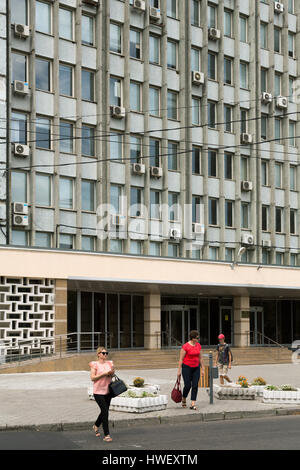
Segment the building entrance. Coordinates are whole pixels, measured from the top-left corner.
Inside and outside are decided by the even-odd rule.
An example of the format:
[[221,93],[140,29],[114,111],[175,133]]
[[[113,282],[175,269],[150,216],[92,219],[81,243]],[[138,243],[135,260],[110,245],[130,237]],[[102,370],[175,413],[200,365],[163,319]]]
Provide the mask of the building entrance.
[[198,307],[194,307],[181,305],[170,305],[166,306],[163,306],[161,312],[161,324],[162,346],[167,348],[176,347],[184,343],[189,340],[189,331],[198,329]]
[[263,344],[264,342],[264,317],[263,308],[261,307],[251,307],[250,314],[250,335],[249,333],[250,341],[250,345],[253,346],[258,346]]

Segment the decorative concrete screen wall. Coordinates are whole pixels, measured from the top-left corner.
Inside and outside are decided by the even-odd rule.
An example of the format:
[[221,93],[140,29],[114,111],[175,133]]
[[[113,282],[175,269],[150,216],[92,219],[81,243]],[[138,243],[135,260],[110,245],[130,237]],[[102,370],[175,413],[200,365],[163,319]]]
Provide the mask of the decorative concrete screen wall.
[[37,353],[48,354],[54,351],[52,341],[54,333],[54,301],[55,285],[54,280],[46,279],[18,278],[0,277],[0,343],[5,349],[5,354],[24,354]]

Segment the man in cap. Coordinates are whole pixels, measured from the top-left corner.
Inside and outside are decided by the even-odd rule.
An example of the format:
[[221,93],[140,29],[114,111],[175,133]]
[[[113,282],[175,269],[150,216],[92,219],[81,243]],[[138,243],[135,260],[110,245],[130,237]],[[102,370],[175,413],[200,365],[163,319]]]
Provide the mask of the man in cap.
[[228,376],[228,369],[231,369],[232,356],[231,351],[229,345],[225,341],[225,337],[223,333],[218,336],[219,342],[216,349],[217,350],[215,361],[215,367],[218,366],[220,379],[220,384],[224,386],[224,379],[231,384],[233,383]]

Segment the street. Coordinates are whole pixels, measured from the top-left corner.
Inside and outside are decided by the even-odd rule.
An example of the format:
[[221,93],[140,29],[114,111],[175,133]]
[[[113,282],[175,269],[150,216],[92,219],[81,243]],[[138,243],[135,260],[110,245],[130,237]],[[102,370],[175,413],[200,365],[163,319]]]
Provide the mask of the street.
[[112,429],[111,434],[113,438],[113,443],[106,443],[100,438],[96,438],[92,431],[46,432],[27,431],[19,432],[0,432],[0,450],[109,450],[127,451],[144,450],[300,450],[300,416],[285,416],[264,419],[260,418],[211,422],[185,423],[181,425],[166,425]]

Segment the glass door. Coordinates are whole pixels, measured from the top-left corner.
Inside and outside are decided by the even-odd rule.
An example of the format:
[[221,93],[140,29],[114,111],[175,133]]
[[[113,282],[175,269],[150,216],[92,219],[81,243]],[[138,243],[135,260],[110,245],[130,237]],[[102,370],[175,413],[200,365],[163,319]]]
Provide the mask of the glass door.
[[161,321],[162,343],[162,347],[177,347],[181,344],[183,344],[189,340],[189,332],[192,330],[197,330],[198,320],[198,307],[180,306],[172,305],[170,306],[163,306],[161,313]]
[[250,314],[250,345],[253,346],[258,346],[264,344],[263,333],[264,335],[264,331],[263,325],[264,327],[263,318],[263,308],[261,307],[251,307]]
[[230,307],[220,307],[220,331],[224,334],[226,343],[231,344],[232,342],[232,308]]

